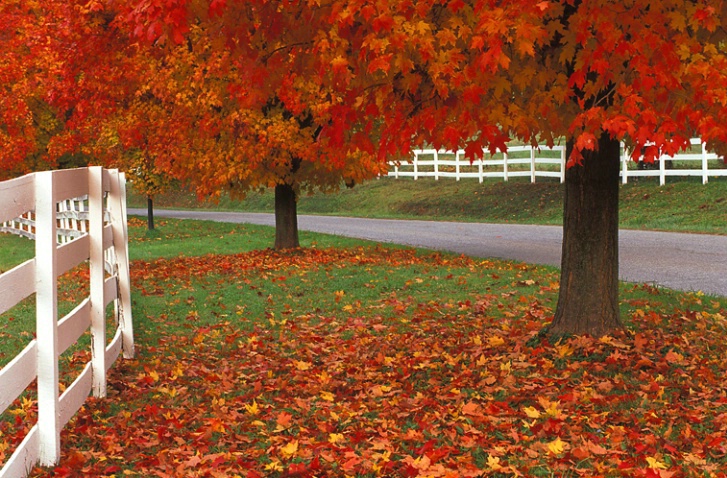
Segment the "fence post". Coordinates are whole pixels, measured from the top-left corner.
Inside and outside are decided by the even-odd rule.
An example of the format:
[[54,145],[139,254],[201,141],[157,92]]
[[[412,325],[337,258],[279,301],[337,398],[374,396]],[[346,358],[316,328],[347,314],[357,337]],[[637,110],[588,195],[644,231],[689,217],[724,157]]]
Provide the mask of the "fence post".
[[702,142],[701,141],[702,153],[702,175],[703,185],[708,183],[708,163],[707,156],[706,143]]
[[505,182],[509,181],[508,180],[508,156],[507,152],[503,152],[503,177]]
[[483,183],[483,179],[484,177],[483,172],[484,152],[483,155],[478,161],[479,161],[478,167],[479,179],[479,183]]
[[125,175],[117,170],[109,171],[110,177],[110,190],[108,200],[109,211],[113,234],[114,250],[118,267],[117,275],[119,295],[118,299],[120,303],[118,310],[119,322],[122,332],[122,345],[124,357],[129,359],[134,357],[133,325],[130,289],[130,275],[128,255],[128,229],[125,221],[126,215],[126,198]]
[[413,166],[413,179],[416,180],[418,179],[418,157],[415,157],[415,158]]
[[565,182],[566,159],[566,150],[563,146],[561,149],[560,168],[560,182],[563,183]]
[[660,155],[659,159],[660,179],[660,184],[661,186],[665,185],[665,168],[666,156],[664,155]]
[[434,176],[435,180],[438,180],[439,178],[439,172],[438,163],[439,159],[438,155],[438,151],[435,151],[434,158]]
[[[83,213],[86,212],[85,209],[84,201],[81,199],[79,199],[77,205],[78,203],[78,211],[80,216],[82,217]],[[85,233],[89,232],[87,230],[87,221],[83,219],[79,221],[80,227],[81,232]]]
[[628,170],[628,153],[623,142],[621,142],[620,145],[622,153],[621,155],[622,167],[622,184],[627,184]]
[[455,152],[455,173],[456,181],[460,181],[460,160],[461,162],[460,155],[460,151],[458,150],[456,151]]
[[54,194],[54,174],[50,171],[36,173],[35,181],[36,208],[35,221],[35,233],[36,249],[35,253],[36,307],[37,369],[38,417],[39,447],[39,461],[42,466],[51,466],[57,463],[60,457],[59,371],[58,367],[57,294],[57,225],[56,214],[57,210]]
[[531,183],[535,183],[536,181],[535,168],[535,148],[531,145],[530,144],[531,162]]
[[90,303],[93,381],[93,395],[103,399],[106,395],[106,362],[105,358],[106,332],[104,286],[104,274],[105,268],[103,234],[103,167],[89,167],[88,172],[89,231],[90,257]]

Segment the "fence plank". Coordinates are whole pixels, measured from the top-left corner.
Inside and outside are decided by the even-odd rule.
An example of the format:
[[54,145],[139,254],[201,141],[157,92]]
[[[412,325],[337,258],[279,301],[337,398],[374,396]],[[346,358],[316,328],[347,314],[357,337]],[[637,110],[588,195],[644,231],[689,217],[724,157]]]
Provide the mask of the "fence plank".
[[110,368],[118,357],[121,351],[123,342],[123,338],[122,329],[118,328],[115,335],[106,349],[106,356],[107,370]]
[[88,182],[88,170],[92,168],[78,168],[76,169],[71,169],[57,170],[53,172],[55,178],[56,184],[53,195],[53,199],[58,202],[68,199],[80,197],[87,194]]
[[114,247],[117,259],[119,283],[118,287],[119,299],[117,303],[118,307],[119,326],[122,327],[124,358],[133,358],[134,351],[133,327],[130,290],[131,290],[128,247],[128,231],[126,221],[126,199],[125,176],[115,170],[110,172],[112,178],[109,195],[109,203],[110,219],[113,225],[114,237]]
[[36,261],[43,266],[36,268],[36,334],[38,345],[37,383],[38,387],[38,419],[40,447],[39,458],[41,466],[53,466],[60,459],[60,432],[58,408],[59,379],[58,364],[57,307],[57,274],[56,259],[57,255],[55,185],[55,177],[52,171],[36,173]]
[[37,361],[37,341],[33,339],[25,348],[0,370],[0,404],[0,414],[4,412],[36,377]]
[[0,478],[14,478],[27,476],[39,459],[39,428],[36,424],[31,429],[10,458],[4,467],[0,471]]
[[106,289],[104,281],[104,273],[103,218],[104,200],[102,167],[89,168],[87,189],[88,187],[90,254],[90,285],[92,353],[93,373],[93,394],[97,397],[106,397],[105,355],[106,335],[105,307],[106,303]]
[[103,283],[103,303],[104,307],[108,305],[118,297],[118,277],[114,275],[105,279]]
[[104,226],[103,233],[103,249],[105,250],[112,246],[113,246],[113,235],[112,224],[106,224],[108,225]]
[[93,369],[91,363],[87,363],[80,375],[74,381],[64,392],[59,401],[59,419],[61,427],[65,426],[73,415],[77,412],[91,392],[93,381]]
[[60,321],[58,325],[58,341],[59,355],[66,351],[71,345],[75,343],[82,334],[87,330],[91,323],[90,314],[90,300],[86,298]]
[[34,187],[34,175],[27,175],[0,183],[0,203],[2,206],[0,209],[0,223],[9,221],[35,208]]
[[59,276],[70,270],[87,259],[89,259],[89,239],[88,235],[84,235],[70,242],[67,242],[58,246],[57,269],[57,273]]
[[13,307],[19,302],[26,298],[35,292],[35,259],[31,259],[0,275],[0,315]]

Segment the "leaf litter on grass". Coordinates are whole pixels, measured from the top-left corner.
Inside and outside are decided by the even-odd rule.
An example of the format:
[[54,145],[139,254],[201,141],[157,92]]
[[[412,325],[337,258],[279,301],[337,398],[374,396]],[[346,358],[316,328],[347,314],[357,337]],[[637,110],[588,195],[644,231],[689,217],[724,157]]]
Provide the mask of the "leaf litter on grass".
[[[262,251],[229,256],[182,257],[133,264],[137,311],[154,312],[137,320],[140,352],[134,360],[121,361],[110,371],[108,399],[90,399],[64,430],[62,462],[52,471],[35,469],[33,476],[381,476],[403,477],[510,476],[727,476],[727,389],[725,385],[725,308],[723,303],[687,294],[673,310],[651,308],[648,299],[634,299],[628,325],[633,334],[602,338],[574,337],[550,344],[538,334],[550,319],[558,285],[552,271],[522,265],[383,248],[311,249],[284,254]],[[340,287],[357,276],[361,291]],[[0,429],[6,439],[13,424],[4,423]],[[171,316],[164,308],[189,311]],[[157,300],[159,308],[144,304]]]

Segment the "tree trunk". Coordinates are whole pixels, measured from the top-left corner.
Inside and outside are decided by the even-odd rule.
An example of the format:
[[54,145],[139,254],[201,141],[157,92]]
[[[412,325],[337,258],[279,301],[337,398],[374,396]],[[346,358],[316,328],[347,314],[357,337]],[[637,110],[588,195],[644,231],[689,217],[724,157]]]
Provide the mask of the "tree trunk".
[[276,225],[275,250],[294,248],[300,248],[297,219],[297,200],[295,192],[292,186],[288,184],[278,184],[275,188],[275,219]]
[[[571,167],[566,171],[565,188],[563,237],[560,288],[559,296],[553,321],[546,331],[548,335],[555,336],[566,334],[588,334],[597,338],[623,327],[620,319],[618,296],[618,211],[620,143],[605,133],[600,136],[597,152],[584,151],[583,164]],[[573,145],[571,141],[567,145],[567,156],[571,153]]]
[[147,220],[148,230],[151,230],[150,231],[155,229],[154,220],[153,203],[153,199],[150,195],[147,198]]

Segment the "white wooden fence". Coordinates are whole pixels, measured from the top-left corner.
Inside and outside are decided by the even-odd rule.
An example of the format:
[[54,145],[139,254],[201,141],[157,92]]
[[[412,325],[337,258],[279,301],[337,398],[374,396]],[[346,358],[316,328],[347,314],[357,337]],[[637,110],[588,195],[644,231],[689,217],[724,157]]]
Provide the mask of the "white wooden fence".
[[[88,233],[88,220],[89,216],[88,205],[88,196],[80,196],[82,197],[68,199],[58,202],[58,207],[56,216],[58,220],[56,232],[58,238],[58,242],[62,244],[71,241]],[[9,233],[22,236],[34,240],[35,238],[35,211],[31,210],[18,217],[11,220],[0,223],[0,232]],[[107,208],[104,213],[104,219],[105,223],[110,222]],[[107,249],[107,255],[114,249]]]
[[[531,182],[535,182],[537,177],[558,177],[562,183],[565,179],[565,146],[555,146],[551,148],[544,145],[539,147],[525,146],[510,146],[507,153],[501,153],[494,157],[488,155],[471,163],[465,156],[464,150],[453,151],[430,149],[413,150],[413,160],[406,162],[390,162],[389,178],[412,177],[416,180],[421,177],[446,178],[478,178],[481,183],[487,177],[501,178],[505,181],[513,177],[529,177]],[[636,163],[632,161],[629,152],[622,147],[621,158],[622,162],[621,177],[624,184],[632,177],[659,177],[661,186],[665,184],[667,176],[701,176],[703,184],[707,183],[709,177],[727,177],[727,167],[710,167],[710,161],[723,163],[721,158],[714,153],[708,152],[700,138],[690,140],[693,148],[702,150],[698,152],[682,152],[673,157],[664,155],[660,157],[656,169],[633,169]]]
[[[465,156],[465,150],[452,151],[431,149],[413,150],[414,158],[410,163],[401,163],[391,162],[394,171],[389,171],[388,175],[396,178],[403,177],[413,177],[416,181],[419,177],[454,178],[458,181],[462,178],[478,178],[481,183],[484,178],[491,177],[502,178],[506,181],[512,177],[531,177],[531,182],[535,182],[535,177],[556,177],[564,181],[565,163],[565,146],[557,146],[550,148],[544,147],[540,149],[529,146],[513,146],[508,148],[508,152],[501,154],[501,158],[480,159],[471,163]],[[555,151],[554,157],[542,156],[541,151]],[[550,165],[550,168],[542,169],[542,165]],[[422,159],[422,157],[430,157],[433,159]],[[497,170],[490,170],[493,166]]]
[[[125,358],[131,358],[134,352],[129,276],[124,175],[115,170],[93,167],[88,168],[35,173],[0,183],[0,222],[10,221],[33,210],[33,223],[28,228],[35,240],[35,257],[0,275],[0,315],[32,294],[36,295],[36,337],[11,361],[0,370],[0,415],[36,380],[37,385],[38,419],[0,471],[0,478],[25,477],[34,465],[50,466],[58,462],[60,455],[60,434],[63,427],[78,410],[92,391],[95,397],[106,397],[106,373],[122,351]],[[69,313],[58,320],[58,277],[85,260],[89,260],[90,294]],[[90,327],[92,360],[59,397],[59,356],[79,339]],[[86,195],[88,204],[87,219],[77,218],[73,223],[66,217],[58,217],[64,201]],[[106,343],[106,308],[112,301],[115,305],[116,330],[113,338]],[[59,240],[58,230],[63,227],[79,231],[75,239]],[[112,249],[113,269],[110,274],[104,267],[104,253]]]
[[[626,184],[629,177],[659,177],[660,185],[665,185],[666,177],[687,176],[702,177],[702,184],[707,184],[709,177],[727,177],[727,169],[722,158],[716,154],[707,151],[706,146],[699,137],[690,140],[693,149],[698,149],[698,152],[680,152],[674,157],[663,155],[659,158],[658,169],[633,170],[628,167],[633,162],[627,152],[622,153],[622,168],[621,173],[622,183]],[[719,168],[710,168],[709,161],[718,161],[723,165]],[[689,164],[694,164],[699,167],[684,168]]]

